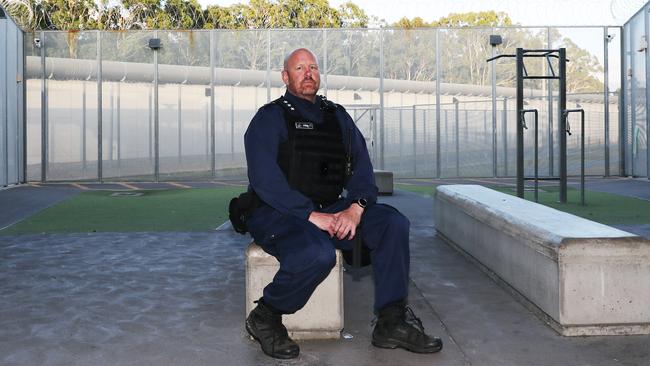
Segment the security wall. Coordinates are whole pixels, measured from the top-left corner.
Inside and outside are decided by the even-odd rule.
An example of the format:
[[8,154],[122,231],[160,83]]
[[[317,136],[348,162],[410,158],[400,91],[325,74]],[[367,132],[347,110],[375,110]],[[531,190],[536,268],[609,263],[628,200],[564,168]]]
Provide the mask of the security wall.
[[15,184],[24,181],[23,168],[24,144],[24,123],[23,56],[23,33],[0,7],[0,187]]
[[648,149],[649,123],[647,113],[650,101],[647,91],[650,73],[650,57],[648,53],[649,21],[650,4],[646,4],[643,8],[636,13],[624,26],[625,42],[623,59],[625,74],[624,88],[625,92],[624,106],[625,114],[624,122],[621,127],[623,140],[624,152],[627,157],[624,168],[627,175],[648,177],[650,170],[650,150]]
[[[567,48],[568,108],[583,108],[586,112],[586,166],[588,175],[617,175],[622,173],[619,132],[621,27],[507,27],[499,28],[425,29],[340,29],[89,32],[36,32],[25,41],[27,79],[27,175],[29,180],[176,180],[245,177],[246,171],[243,136],[257,108],[285,93],[280,74],[285,54],[298,47],[308,47],[318,55],[321,72],[321,94],[345,106],[365,136],[375,168],[393,171],[399,177],[506,177],[515,175],[516,137],[515,60],[506,58],[488,64],[485,60],[495,54],[514,54],[516,48]],[[538,147],[540,175],[558,176],[559,154],[559,119],[557,81],[528,80],[525,85],[526,108],[538,108]],[[568,174],[578,175],[580,167],[580,120],[572,114],[568,139]],[[534,135],[532,119],[525,130],[525,174],[533,175]],[[529,72],[544,75],[554,72],[546,63],[533,61],[526,65]],[[492,47],[489,42],[490,34],[502,35],[503,43]],[[161,49],[149,48],[150,39],[161,39]],[[41,48],[35,47],[34,38],[40,39]]]

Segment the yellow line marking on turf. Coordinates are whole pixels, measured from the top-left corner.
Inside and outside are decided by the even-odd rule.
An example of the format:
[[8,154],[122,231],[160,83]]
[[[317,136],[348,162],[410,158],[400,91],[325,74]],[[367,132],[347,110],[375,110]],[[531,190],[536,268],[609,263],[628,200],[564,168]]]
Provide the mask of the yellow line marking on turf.
[[189,189],[193,187],[186,185],[174,182],[167,182],[168,184],[176,187]]
[[89,190],[90,188],[81,184],[77,183],[71,183],[72,186],[82,190]]
[[245,186],[245,184],[235,184],[229,183],[218,181],[214,181],[213,183],[226,186],[241,187]]
[[141,189],[137,187],[128,183],[120,182],[121,183],[116,183],[127,188],[134,190],[139,190]]

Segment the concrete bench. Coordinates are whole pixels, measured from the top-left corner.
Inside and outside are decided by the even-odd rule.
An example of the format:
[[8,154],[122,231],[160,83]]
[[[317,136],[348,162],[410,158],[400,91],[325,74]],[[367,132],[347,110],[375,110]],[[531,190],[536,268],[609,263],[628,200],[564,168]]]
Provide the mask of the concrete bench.
[[[287,328],[291,337],[295,339],[338,339],[344,324],[343,291],[343,277],[342,254],[338,249],[336,264],[328,276],[317,288],[307,304],[299,311],[293,314],[283,316],[283,323]],[[246,251],[246,317],[256,305],[254,301],[258,300],[262,295],[264,287],[271,282],[279,267],[279,262],[272,256],[263,251],[257,244],[251,243]]]
[[373,170],[374,175],[376,184],[378,188],[378,193],[381,195],[393,195],[393,172],[389,171],[379,170]]
[[435,199],[435,226],[439,235],[473,259],[489,274],[503,284],[562,335],[570,336],[591,335],[650,334],[650,241],[635,235],[525,200],[476,185],[450,185],[438,187]]

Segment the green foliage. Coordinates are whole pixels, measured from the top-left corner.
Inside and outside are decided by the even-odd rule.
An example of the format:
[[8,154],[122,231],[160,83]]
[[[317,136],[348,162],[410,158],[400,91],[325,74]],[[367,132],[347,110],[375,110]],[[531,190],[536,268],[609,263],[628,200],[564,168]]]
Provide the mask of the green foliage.
[[[335,9],[325,0],[252,0],[247,4],[236,4],[225,7],[212,5],[203,10],[197,0],[76,0],[14,0],[7,11],[26,27],[33,29],[85,30],[94,29],[110,30],[151,29],[231,29],[239,32],[217,34],[217,66],[258,70],[265,68],[269,35],[261,29],[282,28],[363,28],[368,26],[369,18],[364,11],[352,2],[348,2]],[[384,31],[384,76],[391,79],[433,81],[436,77],[436,68],[440,67],[443,82],[476,85],[489,85],[491,81],[490,65],[485,60],[492,55],[492,48],[487,41],[494,27],[503,27],[495,31],[503,36],[504,43],[496,48],[498,53],[514,54],[516,48],[547,48],[549,38],[553,47],[566,47],[570,61],[567,66],[567,92],[601,92],[604,84],[596,77],[604,70],[595,57],[555,30],[506,27],[513,24],[506,12],[483,11],[448,15],[435,21],[428,22],[421,18],[403,18]],[[327,38],[328,63],[327,74],[374,77],[379,77],[379,31],[328,31]],[[208,66],[208,39],[190,32],[158,32],[164,43],[170,47],[161,52],[161,63]],[[145,39],[151,34],[107,34],[104,41],[103,57],[108,60],[140,62],[151,62]],[[280,66],[286,53],[297,47],[308,47],[322,55],[323,37],[312,32],[304,38],[299,32],[276,32],[271,35],[271,62],[274,69]],[[68,35],[65,50],[48,48],[48,56],[90,58],[93,54],[91,45],[87,47],[88,57],[84,54],[83,43],[94,36],[82,33]],[[515,87],[515,68],[512,59],[496,60],[497,85]],[[543,75],[546,71],[544,59],[525,60],[529,74]],[[424,28],[440,27],[439,36],[440,60],[435,59],[436,34]],[[528,81],[526,87],[541,88],[544,81]]]
[[34,30],[44,29],[53,30],[79,30],[98,29],[102,30],[161,29],[257,29],[280,28],[316,28],[367,27],[368,17],[363,10],[350,1],[337,8],[330,7],[328,0],[252,0],[247,4],[235,4],[227,7],[211,6],[203,9],[197,0],[30,0],[0,0],[11,16],[25,29]]
[[503,12],[487,11],[480,12],[452,13],[435,21],[427,22],[418,16],[412,19],[404,17],[391,25],[395,27],[411,29],[412,28],[437,27],[469,27],[492,26],[508,26],[512,25],[512,21],[507,14]]
[[446,17],[442,17],[437,21],[432,22],[430,26],[441,27],[465,27],[488,26],[508,26],[512,25],[512,21],[507,14],[503,12],[487,11],[480,12],[452,13]]
[[[394,27],[405,30],[393,32],[399,35],[396,42],[389,41],[384,47],[388,50],[385,69],[389,78],[412,80],[431,81],[435,79],[435,39],[418,28],[440,27],[441,67],[443,82],[476,85],[490,85],[491,81],[490,65],[485,60],[492,56],[492,47],[488,41],[489,35],[495,32],[503,36],[504,43],[497,48],[497,53],[506,54],[514,54],[517,48],[540,49],[547,48],[549,38],[553,47],[565,47],[570,61],[567,65],[567,92],[573,93],[588,92],[602,92],[604,85],[596,76],[603,73],[603,69],[596,57],[577,45],[569,38],[561,36],[557,29],[551,27],[549,35],[546,28],[538,29],[507,27],[513,24],[507,13],[491,11],[452,14],[428,23],[418,16],[412,19],[404,18],[393,24]],[[501,59],[496,61],[498,86],[515,87],[516,71],[513,59]],[[548,68],[543,58],[526,60],[526,69],[530,75],[544,75]],[[543,85],[543,80],[527,81],[525,87],[541,89]],[[504,27],[495,30],[491,27]],[[557,73],[557,65],[553,66]]]

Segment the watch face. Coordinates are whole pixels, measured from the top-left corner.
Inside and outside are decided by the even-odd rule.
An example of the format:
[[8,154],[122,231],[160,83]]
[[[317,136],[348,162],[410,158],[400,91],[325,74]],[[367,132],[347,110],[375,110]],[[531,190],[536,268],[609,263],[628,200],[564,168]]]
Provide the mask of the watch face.
[[363,208],[365,208],[367,205],[367,200],[363,198],[361,198],[357,200],[357,203]]

